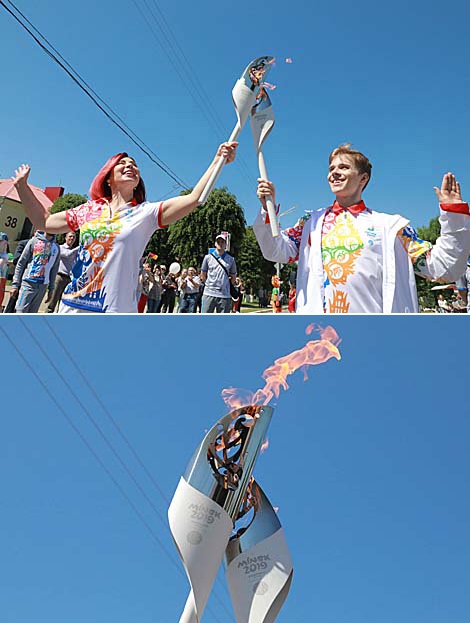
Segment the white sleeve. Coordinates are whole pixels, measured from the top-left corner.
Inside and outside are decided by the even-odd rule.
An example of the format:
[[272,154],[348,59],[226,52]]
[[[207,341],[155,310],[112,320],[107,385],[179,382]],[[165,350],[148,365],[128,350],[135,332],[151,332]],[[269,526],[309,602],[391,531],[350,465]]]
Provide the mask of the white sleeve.
[[298,243],[287,235],[290,230],[283,230],[278,237],[274,238],[271,232],[270,224],[266,222],[267,212],[262,208],[253,225],[253,229],[262,253],[265,258],[269,261],[286,264],[297,260],[299,251],[300,241],[298,237]]
[[444,280],[450,282],[457,280],[461,275],[465,273],[467,261],[470,251],[470,215],[463,213],[457,213],[441,209],[439,220],[441,227],[441,233],[430,251],[416,259],[414,263],[415,273],[432,280]]

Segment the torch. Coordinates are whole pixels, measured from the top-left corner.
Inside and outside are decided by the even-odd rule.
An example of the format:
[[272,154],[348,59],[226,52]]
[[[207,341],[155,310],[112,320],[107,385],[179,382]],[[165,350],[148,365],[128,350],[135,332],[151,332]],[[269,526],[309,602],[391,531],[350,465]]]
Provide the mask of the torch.
[[[257,153],[260,177],[264,180],[268,180],[268,175],[262,148],[264,142],[274,126],[274,114],[271,100],[266,90],[263,86],[258,95],[257,100],[251,111],[251,126]],[[275,207],[271,196],[267,196],[266,201],[267,209],[272,233],[273,237],[279,237],[279,227]]]
[[232,532],[235,522],[239,518],[251,479],[253,469],[273,413],[271,406],[253,406],[238,408],[224,416],[209,430],[190,461],[184,475],[180,480],[168,512],[170,529],[192,587],[179,623],[199,623],[208,600],[210,592]]
[[275,511],[264,492],[253,478],[247,490],[243,506],[239,514],[239,519],[252,512],[252,518],[248,525],[240,530],[230,539],[225,555],[226,575],[237,623],[267,623],[275,620],[289,592],[293,573],[293,567],[282,527]]
[[[235,84],[232,91],[232,97],[237,117],[237,121],[228,140],[230,142],[237,140],[263,85],[264,80],[272,65],[274,58],[270,56],[262,56],[252,61],[246,68],[242,75]],[[218,162],[199,199],[199,204],[204,204],[214,187],[217,180],[226,161],[225,157],[220,157]]]

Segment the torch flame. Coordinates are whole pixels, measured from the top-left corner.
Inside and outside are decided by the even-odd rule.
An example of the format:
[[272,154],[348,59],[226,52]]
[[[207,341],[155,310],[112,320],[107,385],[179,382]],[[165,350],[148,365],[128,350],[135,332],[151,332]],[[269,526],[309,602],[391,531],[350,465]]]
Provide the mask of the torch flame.
[[268,405],[273,398],[279,398],[281,389],[288,390],[287,377],[302,368],[304,374],[304,380],[308,380],[307,367],[311,365],[318,365],[325,362],[331,358],[341,359],[338,347],[340,340],[334,328],[330,326],[324,328],[319,325],[311,324],[306,329],[307,336],[314,331],[320,333],[320,339],[308,341],[304,347],[278,359],[262,373],[262,377],[265,381],[265,386],[253,393],[248,390],[243,390],[232,388],[222,390],[222,398],[230,409],[234,409],[251,404]]

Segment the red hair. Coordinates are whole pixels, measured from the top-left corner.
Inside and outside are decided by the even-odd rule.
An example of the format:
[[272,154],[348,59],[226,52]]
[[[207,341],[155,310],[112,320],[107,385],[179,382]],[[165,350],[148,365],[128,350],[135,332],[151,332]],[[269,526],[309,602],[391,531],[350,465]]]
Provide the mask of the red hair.
[[[130,156],[125,152],[121,152],[108,159],[108,160],[98,173],[93,180],[89,190],[90,199],[94,200],[103,199],[111,199],[111,189],[108,183],[108,180],[112,171],[122,158]],[[133,202],[135,205],[144,202],[146,199],[145,185],[141,177],[138,184],[133,193]]]

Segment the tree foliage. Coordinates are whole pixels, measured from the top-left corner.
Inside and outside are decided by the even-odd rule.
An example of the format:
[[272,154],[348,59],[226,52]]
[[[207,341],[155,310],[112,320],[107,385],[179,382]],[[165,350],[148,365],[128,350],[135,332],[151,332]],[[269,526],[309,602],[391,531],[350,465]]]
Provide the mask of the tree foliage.
[[[431,289],[435,284],[435,282],[430,281],[421,277],[417,276],[416,279],[418,299],[422,308],[426,307],[429,308],[435,307],[436,303],[436,298],[433,291]],[[427,226],[422,226],[417,229],[418,234],[421,239],[426,240],[434,244],[439,236],[440,234],[440,225],[438,217],[433,217]]]
[[271,276],[276,273],[275,265],[264,258],[258,244],[252,226],[246,228],[239,253],[236,259],[238,272],[244,282],[246,291],[257,294],[260,287],[268,289],[271,287]]
[[441,229],[438,217],[433,217],[430,221],[428,226],[422,226],[417,229],[419,237],[430,242],[434,245],[436,241],[440,234]]
[[146,248],[146,253],[152,252],[158,256],[158,264],[164,264],[168,267],[170,263],[176,259],[171,246],[168,241],[169,235],[169,231],[167,227],[156,231],[152,236]]
[[[55,200],[51,208],[51,214],[62,212],[66,210],[71,209],[80,205],[86,202],[87,198],[85,195],[69,193],[67,193]],[[59,234],[57,237],[57,243],[62,244],[65,240],[65,234]]]
[[187,216],[169,227],[168,243],[174,256],[178,258],[185,265],[192,265],[199,267],[209,247],[213,247],[216,235],[223,230],[231,233],[231,243],[230,254],[237,258],[240,251],[245,230],[245,219],[243,211],[233,194],[229,193],[226,188],[219,188],[211,192],[205,205],[195,210]]
[[69,193],[67,193],[55,200],[51,208],[51,214],[61,212],[78,206],[86,202],[87,198],[85,195]]

